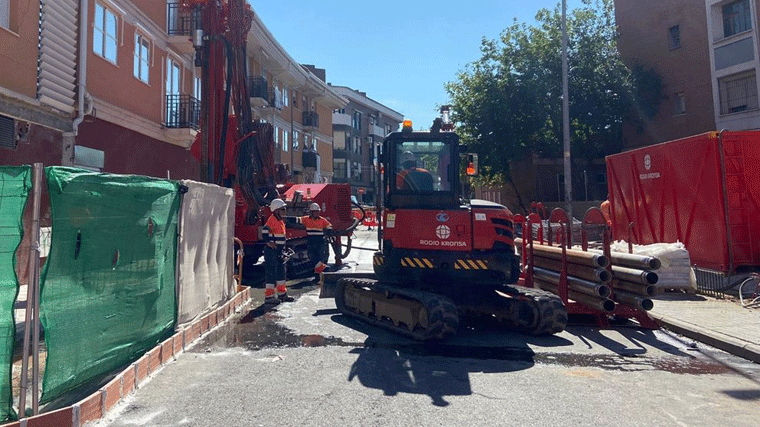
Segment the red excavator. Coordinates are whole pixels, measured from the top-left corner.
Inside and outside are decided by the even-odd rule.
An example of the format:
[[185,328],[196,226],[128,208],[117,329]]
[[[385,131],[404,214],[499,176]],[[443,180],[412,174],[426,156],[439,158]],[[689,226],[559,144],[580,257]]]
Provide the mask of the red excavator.
[[[201,69],[200,131],[191,149],[201,165],[201,180],[235,189],[236,202],[235,219],[235,235],[244,245],[244,272],[251,272],[250,266],[257,262],[263,250],[261,230],[270,213],[268,207],[269,201],[279,197],[286,201],[287,216],[306,215],[309,203],[318,203],[323,209],[322,215],[332,222],[336,264],[348,254],[341,251],[340,236],[349,236],[359,222],[351,215],[350,187],[346,184],[292,184],[287,165],[275,163],[275,145],[272,124],[253,118],[247,69],[246,39],[253,19],[253,12],[245,0],[182,0],[181,6],[194,25],[191,38],[196,51],[195,65]],[[288,263],[288,277],[294,277],[310,274],[305,239],[307,234],[303,228],[288,227],[288,248],[295,250]],[[325,246],[323,262],[327,262]]]
[[[378,183],[383,206],[378,234],[380,250],[374,254],[374,277],[345,275],[337,281],[334,291],[337,308],[343,313],[420,340],[441,340],[456,334],[460,318],[488,318],[512,328],[538,335],[558,333],[563,330],[567,322],[567,312],[560,298],[545,291],[515,285],[519,278],[519,260],[515,254],[513,215],[505,206],[484,200],[464,200],[461,195],[460,170],[461,158],[468,160],[463,172],[469,175],[477,174],[477,156],[465,152],[444,109],[442,118],[437,119],[429,132],[412,131],[411,122],[405,121],[402,131],[389,134],[383,141]],[[322,295],[333,294],[331,289]]]

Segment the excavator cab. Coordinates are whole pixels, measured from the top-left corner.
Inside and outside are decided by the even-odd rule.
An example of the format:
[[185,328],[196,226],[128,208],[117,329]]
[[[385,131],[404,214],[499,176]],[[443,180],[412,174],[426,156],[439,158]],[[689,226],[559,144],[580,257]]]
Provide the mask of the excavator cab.
[[384,205],[390,209],[435,209],[442,210],[458,208],[461,204],[460,200],[459,165],[460,161],[458,136],[453,132],[412,132],[409,124],[403,131],[389,134],[383,142],[384,196]]

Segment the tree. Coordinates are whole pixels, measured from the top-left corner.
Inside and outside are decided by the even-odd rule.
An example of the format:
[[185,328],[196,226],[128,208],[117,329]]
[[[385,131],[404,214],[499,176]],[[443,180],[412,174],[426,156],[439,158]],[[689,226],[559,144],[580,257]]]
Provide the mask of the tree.
[[[511,185],[517,195],[520,206],[526,209],[511,174],[510,163],[534,154],[554,158],[562,156],[561,12],[559,4],[553,11],[542,9],[536,14],[536,25],[515,22],[502,32],[498,40],[483,39],[480,48],[482,57],[457,74],[456,80],[445,85],[462,140],[480,154],[486,180],[502,180]],[[572,156],[587,161],[620,151],[621,147],[623,122],[626,116],[641,111],[656,112],[661,96],[655,94],[643,100],[645,108],[636,108],[637,94],[633,73],[622,63],[617,50],[613,0],[584,0],[584,6],[568,13],[568,74]]]

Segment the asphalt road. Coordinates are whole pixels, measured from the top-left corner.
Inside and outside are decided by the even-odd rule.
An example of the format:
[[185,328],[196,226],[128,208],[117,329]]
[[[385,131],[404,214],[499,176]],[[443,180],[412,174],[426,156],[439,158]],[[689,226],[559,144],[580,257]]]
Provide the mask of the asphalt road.
[[[255,301],[231,321],[212,331],[198,344],[158,372],[101,421],[90,426],[320,426],[331,425],[406,426],[410,425],[451,426],[602,426],[757,426],[760,386],[753,368],[733,370],[740,362],[716,350],[698,347],[665,332],[641,330],[627,324],[603,331],[591,325],[575,325],[555,336],[537,338],[509,332],[464,327],[454,339],[435,345],[424,345],[340,315],[331,299],[318,299],[318,290],[310,285],[293,287],[297,300],[268,310]],[[358,252],[352,256],[359,260],[367,255]]]

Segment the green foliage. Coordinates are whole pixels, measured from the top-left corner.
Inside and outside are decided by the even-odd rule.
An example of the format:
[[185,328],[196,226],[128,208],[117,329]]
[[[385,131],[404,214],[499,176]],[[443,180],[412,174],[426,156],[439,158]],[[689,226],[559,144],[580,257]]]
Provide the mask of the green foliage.
[[[453,115],[463,142],[480,155],[482,170],[487,174],[511,182],[509,163],[527,158],[533,153],[546,157],[562,157],[562,123],[561,10],[559,5],[553,10],[542,9],[536,14],[536,25],[515,22],[503,31],[498,40],[483,39],[481,43],[481,58],[470,64],[445,86],[453,108]],[[620,151],[623,120],[633,112],[644,111],[648,114],[655,114],[661,97],[657,92],[657,75],[643,71],[637,79],[622,62],[617,51],[613,0],[584,0],[584,6],[568,13],[568,75],[572,154],[574,158],[596,158]],[[636,89],[636,83],[644,84],[645,90]],[[644,106],[636,105],[639,98]]]

